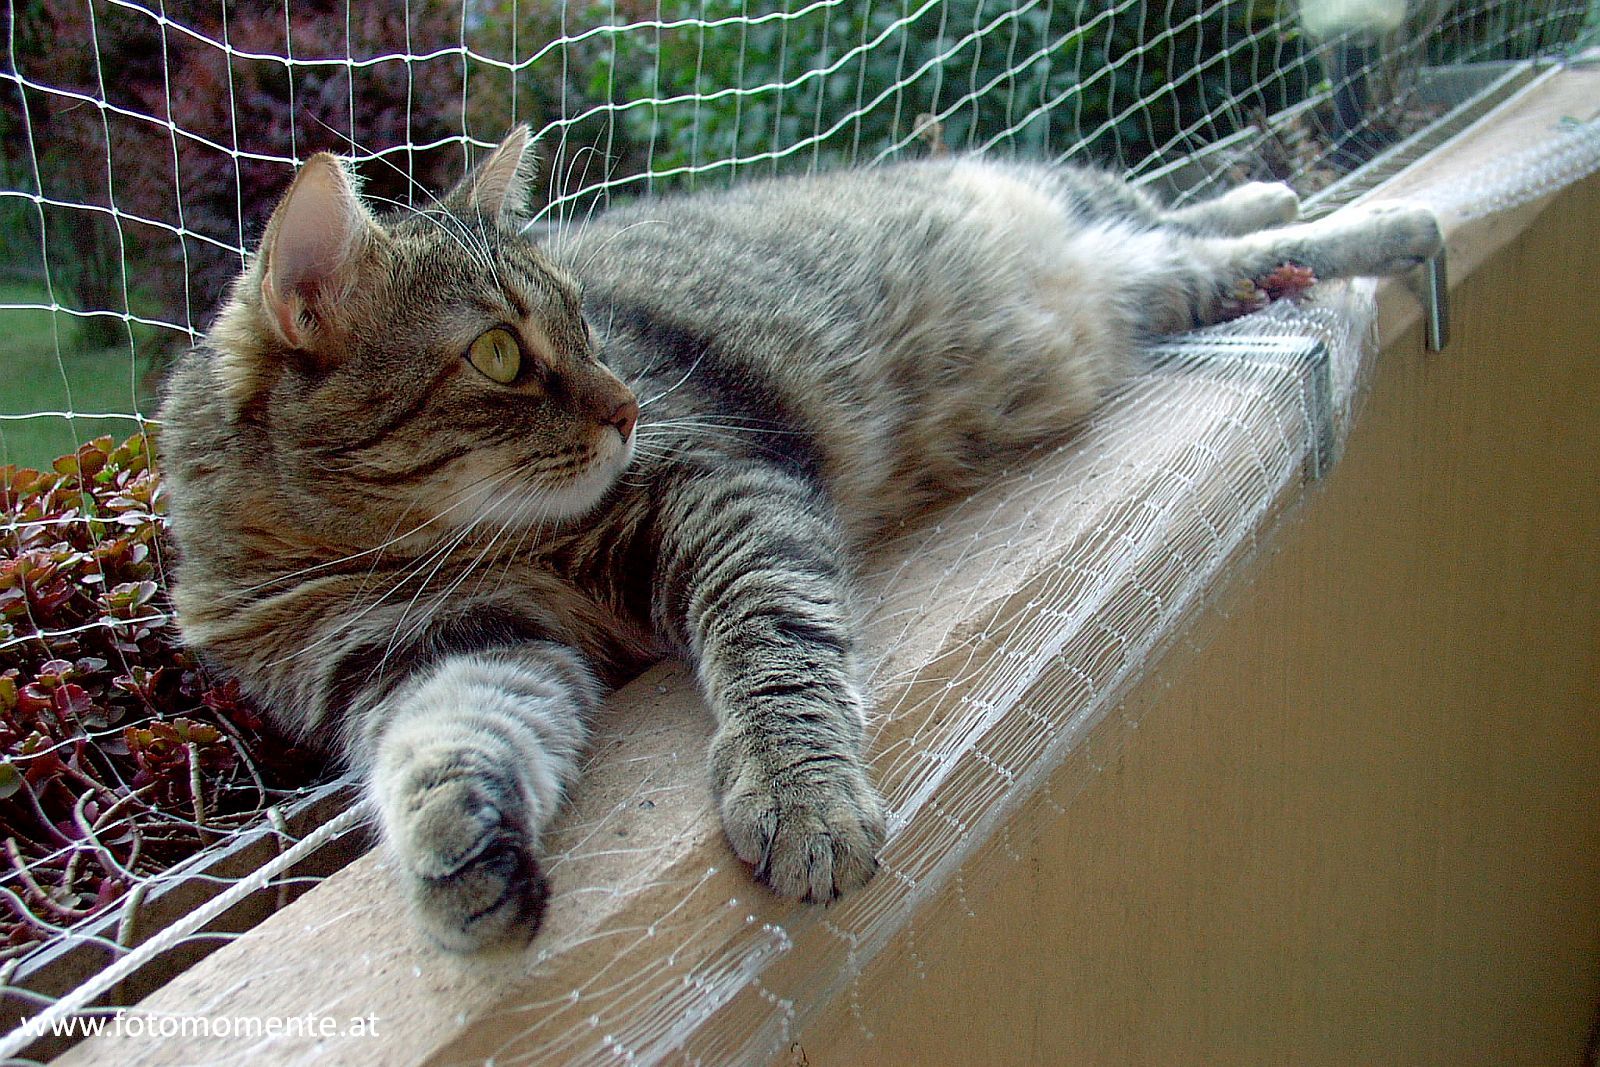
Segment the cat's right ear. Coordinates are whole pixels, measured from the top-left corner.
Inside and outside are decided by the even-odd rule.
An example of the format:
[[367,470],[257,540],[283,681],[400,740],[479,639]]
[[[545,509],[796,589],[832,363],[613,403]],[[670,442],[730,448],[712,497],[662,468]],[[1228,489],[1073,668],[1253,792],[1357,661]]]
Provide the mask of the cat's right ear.
[[260,294],[268,325],[284,344],[303,351],[312,348],[319,332],[325,334],[333,327],[335,314],[354,286],[363,259],[382,233],[359,198],[354,180],[343,162],[329,153],[317,153],[305,163],[269,221],[263,240]]
[[498,146],[443,198],[443,204],[460,215],[477,215],[485,219],[519,223],[528,215],[535,163],[530,128],[524,123],[515,126]]

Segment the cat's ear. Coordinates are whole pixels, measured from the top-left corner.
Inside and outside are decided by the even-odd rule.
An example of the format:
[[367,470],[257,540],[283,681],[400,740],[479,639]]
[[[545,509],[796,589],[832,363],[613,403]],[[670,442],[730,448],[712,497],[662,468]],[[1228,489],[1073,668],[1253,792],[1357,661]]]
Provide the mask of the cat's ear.
[[531,135],[527,124],[518,124],[486,159],[476,166],[448,196],[447,200],[459,214],[477,214],[485,218],[509,221],[520,220],[528,215],[536,156],[531,150]]
[[354,286],[363,258],[381,233],[358,195],[355,182],[343,162],[329,153],[318,153],[305,163],[269,221],[262,246],[261,298],[270,326],[283,342],[296,349],[306,349],[315,331],[328,329],[338,308]]

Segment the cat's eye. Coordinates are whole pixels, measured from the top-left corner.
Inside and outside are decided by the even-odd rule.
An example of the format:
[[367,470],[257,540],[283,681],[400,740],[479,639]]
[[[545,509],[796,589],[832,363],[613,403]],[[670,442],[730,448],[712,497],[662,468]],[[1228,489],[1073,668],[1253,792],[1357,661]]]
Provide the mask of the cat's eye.
[[467,357],[474,367],[490,379],[502,384],[509,384],[518,376],[521,366],[521,349],[515,337],[507,329],[496,327],[487,331],[476,339],[469,348]]

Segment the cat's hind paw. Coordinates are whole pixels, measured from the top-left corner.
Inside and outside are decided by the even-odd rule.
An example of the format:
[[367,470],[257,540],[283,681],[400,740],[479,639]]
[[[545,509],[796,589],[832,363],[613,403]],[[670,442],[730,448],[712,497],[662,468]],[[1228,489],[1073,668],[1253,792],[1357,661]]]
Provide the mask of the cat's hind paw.
[[754,867],[754,877],[782,897],[823,904],[865,884],[878,869],[877,855],[885,836],[885,807],[855,758],[827,756],[808,759],[768,776],[756,760],[735,769],[720,800],[720,814],[729,841],[738,857]]
[[1400,201],[1381,201],[1347,208],[1323,220],[1332,235],[1331,247],[1345,262],[1340,273],[1377,276],[1399,274],[1418,266],[1439,252],[1445,243],[1436,212],[1426,206]]
[[1283,183],[1267,182],[1251,182],[1227,192],[1218,202],[1226,211],[1237,232],[1246,233],[1260,229],[1288,224],[1298,219],[1301,207],[1300,199],[1291,187]]
[[1164,212],[1164,222],[1188,232],[1212,236],[1242,236],[1293,222],[1299,217],[1301,205],[1298,196],[1289,186],[1280,183],[1252,182],[1233,189],[1218,197]]

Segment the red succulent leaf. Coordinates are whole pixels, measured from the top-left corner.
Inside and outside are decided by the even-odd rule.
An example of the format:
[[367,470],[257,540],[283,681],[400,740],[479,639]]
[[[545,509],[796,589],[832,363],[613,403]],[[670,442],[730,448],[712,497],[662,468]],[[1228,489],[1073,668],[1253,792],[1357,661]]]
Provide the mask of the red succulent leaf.
[[69,661],[62,659],[51,659],[39,665],[37,672],[39,683],[47,688],[52,688],[64,681],[75,673],[74,665]]
[[153,580],[120,583],[97,598],[100,606],[108,615],[118,618],[134,618],[156,595],[159,587]]
[[98,910],[107,907],[121,897],[129,888],[127,883],[120,878],[104,877],[98,881],[94,901],[94,908]]
[[1292,263],[1287,263],[1278,267],[1260,280],[1259,285],[1271,300],[1286,299],[1299,299],[1317,280],[1314,271],[1309,267]]
[[62,721],[69,719],[80,719],[93,708],[94,702],[87,690],[76,684],[68,682],[59,686],[51,693],[53,710]]
[[20,766],[29,785],[37,789],[64,772],[65,765],[60,755],[60,748],[57,742],[47,734],[35,730],[16,749],[16,761]]
[[[0,917],[0,946],[25,945],[40,939],[41,922],[56,923],[62,908],[85,913],[111,905],[129,887],[89,862],[69,867],[62,841],[77,841],[116,798],[127,810],[98,836],[102,847],[129,851],[136,837],[134,828],[161,827],[159,850],[144,836],[143,863],[175,864],[209,841],[193,827],[192,784],[197,777],[209,818],[241,819],[282,797],[255,789],[256,775],[273,791],[304,783],[315,765],[296,748],[269,733],[260,714],[244,700],[235,684],[207,679],[167,618],[160,569],[164,495],[145,433],[117,445],[105,438],[90,442],[46,472],[0,467],[0,501],[13,536],[0,552],[0,822],[49,894],[48,900],[25,899]],[[15,909],[39,909],[34,920]]]
[[22,714],[36,718],[40,713],[52,708],[52,699],[50,688],[38,682],[25,684],[18,693],[17,708]]

